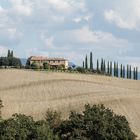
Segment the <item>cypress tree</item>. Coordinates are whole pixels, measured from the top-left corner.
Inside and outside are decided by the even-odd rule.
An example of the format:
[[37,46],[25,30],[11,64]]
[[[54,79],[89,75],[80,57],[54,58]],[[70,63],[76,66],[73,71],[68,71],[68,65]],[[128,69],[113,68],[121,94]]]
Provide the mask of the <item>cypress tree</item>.
[[130,80],[132,77],[131,66],[130,64],[130,66],[129,76]]
[[116,76],[119,77],[119,71],[118,64],[117,62],[116,71]]
[[123,78],[125,78],[125,66],[123,66]]
[[99,62],[97,58],[97,72],[99,72]]
[[129,65],[127,65],[127,80],[129,77]]
[[133,77],[133,79],[136,80],[136,76],[135,78],[136,74],[136,70],[134,66]]
[[103,72],[103,66],[104,64],[103,59],[102,57],[101,64],[101,72]]
[[110,70],[109,61],[108,62],[107,73],[110,74]]
[[91,51],[90,54],[90,70],[93,70],[93,56]]
[[7,58],[8,57],[10,57],[10,50],[8,50]]
[[85,68],[85,65],[83,60],[83,68]]
[[114,62],[114,78],[116,75],[116,62]]
[[112,62],[110,62],[110,74],[112,77]]
[[123,78],[123,67],[121,63],[120,72],[120,77]]
[[88,69],[88,59],[86,54],[85,61],[85,69]]
[[103,72],[106,73],[106,63],[104,59],[103,66]]
[[13,51],[11,51],[10,56],[11,57],[13,57]]
[[136,77],[135,75],[137,81],[138,79],[138,67],[136,67]]

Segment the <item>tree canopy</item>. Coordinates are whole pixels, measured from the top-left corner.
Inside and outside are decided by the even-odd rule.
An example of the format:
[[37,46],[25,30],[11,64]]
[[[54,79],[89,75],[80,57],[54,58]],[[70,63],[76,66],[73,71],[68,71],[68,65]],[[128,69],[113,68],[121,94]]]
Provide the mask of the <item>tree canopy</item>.
[[20,59],[13,56],[13,51],[8,50],[8,52],[7,57],[0,57],[0,66],[3,66],[8,67],[6,66],[15,67],[21,67],[21,63]]
[[124,116],[117,115],[113,113],[114,112],[109,109],[104,107],[104,105],[95,105],[91,106],[89,105],[85,105],[85,109],[82,114],[75,112],[71,112],[71,113],[68,120],[63,121],[57,130],[62,140],[135,140],[136,136],[135,135],[131,130],[128,122]]
[[[111,110],[107,108],[106,109],[104,105],[94,105],[90,106],[89,104],[85,105],[85,109],[82,113],[78,113],[74,111],[70,112],[69,119],[65,120],[61,120],[61,114],[55,111],[55,112],[48,110],[46,114],[46,118],[44,120],[36,121],[31,117],[20,114],[16,114],[12,115],[12,117],[6,120],[1,119],[0,122],[0,140],[136,140],[136,136],[132,131],[127,120],[126,120],[125,116],[117,115]],[[2,101],[0,104],[0,110],[2,106]]]

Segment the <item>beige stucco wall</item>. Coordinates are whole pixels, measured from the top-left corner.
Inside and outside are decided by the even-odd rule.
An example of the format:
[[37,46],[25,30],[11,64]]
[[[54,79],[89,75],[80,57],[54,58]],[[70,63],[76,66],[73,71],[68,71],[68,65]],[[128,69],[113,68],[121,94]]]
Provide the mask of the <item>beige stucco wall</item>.
[[36,60],[32,61],[31,59],[30,64],[30,65],[35,62],[36,63],[40,65],[41,66],[43,66],[43,63],[47,62],[49,64],[53,66],[54,64],[55,66],[64,65],[66,70],[67,68],[68,70],[68,61],[66,60],[53,60],[55,61],[52,60],[48,61],[50,60],[44,61],[46,60],[40,61]]
[[65,64],[65,69],[68,69],[68,61],[66,59]]

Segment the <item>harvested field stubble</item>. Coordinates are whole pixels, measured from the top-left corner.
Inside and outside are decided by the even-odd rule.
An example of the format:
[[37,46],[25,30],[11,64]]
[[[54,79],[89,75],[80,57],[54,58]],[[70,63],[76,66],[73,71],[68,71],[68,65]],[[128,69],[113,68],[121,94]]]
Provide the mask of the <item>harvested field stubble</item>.
[[2,99],[4,106],[2,110],[2,114],[4,118],[8,118],[14,113],[21,113],[32,116],[37,119],[42,119],[47,109],[50,108],[59,111],[61,111],[64,118],[68,116],[70,110],[74,110],[81,111],[86,103],[95,104],[103,103],[107,107],[111,108],[114,112],[118,114],[125,115],[129,122],[134,132],[140,137],[140,81],[128,80],[114,78],[102,76],[94,75],[75,74],[63,73],[53,73],[39,72],[23,70],[0,70],[0,98]]

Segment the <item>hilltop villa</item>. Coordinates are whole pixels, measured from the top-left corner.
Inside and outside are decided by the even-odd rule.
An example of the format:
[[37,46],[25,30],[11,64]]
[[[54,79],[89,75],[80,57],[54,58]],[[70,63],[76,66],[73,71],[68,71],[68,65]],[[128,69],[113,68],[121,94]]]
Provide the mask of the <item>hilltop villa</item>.
[[65,69],[68,69],[68,60],[67,60],[63,58],[51,58],[40,56],[32,56],[29,58],[30,64],[30,65],[34,63],[36,63],[40,65],[41,66],[43,66],[44,63],[48,63],[49,65],[53,67],[57,67],[63,65]]

